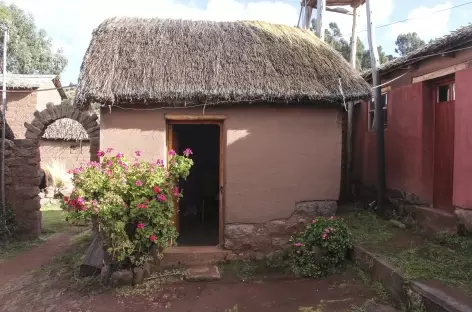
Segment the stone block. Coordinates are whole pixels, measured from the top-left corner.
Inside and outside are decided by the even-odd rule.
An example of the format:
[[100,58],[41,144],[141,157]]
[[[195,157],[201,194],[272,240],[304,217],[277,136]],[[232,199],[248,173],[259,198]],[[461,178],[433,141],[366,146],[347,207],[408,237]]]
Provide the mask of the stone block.
[[272,221],[271,221],[266,224],[266,228],[269,234],[280,234],[278,235],[285,233],[287,228],[286,221],[282,220],[274,220]]
[[32,124],[30,124],[26,122],[25,121],[24,125],[26,129],[36,134],[40,135],[42,133],[42,129],[38,128]]
[[464,209],[460,208],[456,208],[454,212],[458,220],[459,225],[465,230],[470,233],[472,233],[472,210]]
[[184,277],[186,281],[196,282],[203,281],[213,281],[220,280],[221,276],[219,270],[217,266],[205,266],[203,267],[196,267],[187,269],[184,274]]
[[117,271],[112,273],[110,279],[112,285],[116,287],[119,286],[131,286],[133,282],[133,274],[131,271],[127,270],[120,270],[122,271]]
[[32,199],[36,197],[37,197],[40,192],[39,186],[30,187],[18,186],[14,189],[17,198],[22,199]]
[[49,110],[45,109],[47,110],[43,110],[40,114],[40,118],[45,121],[44,122],[45,125],[48,125],[54,121],[54,120],[49,111]]
[[303,212],[311,216],[330,216],[335,214],[337,209],[337,205],[336,201],[311,201],[307,202],[301,202],[296,204],[295,208],[295,212]]
[[454,214],[445,212],[438,209],[420,206],[410,205],[405,205],[405,210],[415,219],[417,224],[427,233],[435,233],[442,232],[457,233],[458,222],[457,218]]
[[138,285],[143,283],[144,279],[144,272],[143,268],[139,267],[135,267],[134,269],[133,267],[133,285]]
[[39,195],[34,198],[20,201],[16,203],[21,207],[16,207],[17,213],[18,215],[18,210],[25,214],[28,213],[33,213],[40,210],[41,206]]
[[284,248],[288,247],[290,242],[288,237],[272,237],[271,241],[271,245],[276,248]]
[[55,105],[52,103],[50,102],[46,104],[47,109],[52,118],[53,122],[54,121],[58,119],[55,109]]

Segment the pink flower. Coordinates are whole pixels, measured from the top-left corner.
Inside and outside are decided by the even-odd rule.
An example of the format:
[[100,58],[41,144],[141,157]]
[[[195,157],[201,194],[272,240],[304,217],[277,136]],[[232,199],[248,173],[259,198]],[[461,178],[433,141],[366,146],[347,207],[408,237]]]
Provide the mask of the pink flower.
[[69,201],[69,197],[65,196],[63,198],[64,202],[68,202]]
[[193,154],[192,150],[189,148],[188,148],[184,150],[183,154],[188,157],[188,156]]
[[137,226],[138,229],[144,229],[145,225],[142,223],[138,223]]
[[326,240],[328,236],[325,232],[322,236],[322,239],[325,240]]
[[106,153],[111,153],[113,150],[113,148],[107,148],[106,151]]
[[149,238],[151,240],[149,241],[155,242],[157,240],[157,236],[153,233],[152,233]]
[[160,194],[158,197],[158,200],[162,202],[166,202],[167,200],[165,195],[164,194]]
[[177,196],[175,197],[179,196],[179,187],[177,186],[173,188],[173,192],[174,196]]
[[118,153],[116,156],[116,158],[120,158],[124,157],[123,153]]
[[111,171],[113,170],[106,170],[105,173],[106,175],[111,176],[113,172]]
[[97,200],[92,200],[91,204],[92,202],[92,206],[97,206],[98,204]]
[[297,247],[301,247],[305,245],[302,243],[299,242],[295,243],[296,248]]
[[325,228],[324,231],[324,233],[329,233],[330,232],[330,228]]
[[101,151],[97,152],[97,154],[98,157],[102,157],[106,154],[105,153],[104,151]]
[[159,194],[160,192],[160,188],[157,186],[156,185],[153,189],[153,191],[155,194]]
[[112,166],[113,164],[113,162],[112,161],[108,161],[107,164],[107,166]]
[[336,217],[332,216],[328,219],[330,220],[334,220],[335,218]]
[[143,184],[143,182],[139,180],[136,180],[135,184],[137,185],[135,186],[142,186]]
[[172,148],[168,153],[168,155],[172,156],[176,155],[176,153]]
[[136,151],[135,152],[135,153],[137,157],[141,156],[142,151],[138,150]]
[[84,205],[85,201],[84,201],[83,197],[78,197],[76,200],[76,201],[80,206]]

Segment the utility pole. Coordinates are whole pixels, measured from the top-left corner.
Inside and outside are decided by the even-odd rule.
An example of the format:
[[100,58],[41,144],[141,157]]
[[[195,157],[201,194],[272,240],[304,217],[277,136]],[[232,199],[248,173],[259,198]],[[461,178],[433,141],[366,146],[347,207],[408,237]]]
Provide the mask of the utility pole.
[[[347,143],[347,152],[346,173],[345,177],[346,181],[346,195],[349,199],[352,194],[351,190],[352,182],[351,178],[352,158],[352,145],[353,122],[353,118],[354,102],[350,101],[347,105]],[[351,65],[354,69],[356,68],[357,50],[357,7],[353,7],[353,21],[352,25],[351,46],[351,53],[350,57]]]
[[316,34],[323,42],[325,38],[325,33],[324,29],[323,18],[326,7],[326,0],[318,0],[317,5],[317,10],[316,29]]
[[380,79],[378,70],[379,64],[379,57],[375,37],[375,28],[373,22],[373,15],[371,3],[372,0],[366,0],[367,19],[368,37],[371,59],[372,77],[374,94],[375,108],[374,123],[376,131],[377,155],[377,163],[378,193],[377,206],[381,211],[384,207],[384,202],[386,185],[385,180],[385,161],[384,138],[384,129],[383,106],[380,86]]
[[310,27],[312,12],[313,8],[310,5],[308,0],[305,0],[304,11],[304,19],[303,28],[308,30]]
[[5,183],[6,185],[5,178],[5,143],[6,121],[6,97],[7,61],[7,51],[8,33],[8,29],[6,25],[2,26],[4,32],[3,49],[3,81],[2,104],[2,133],[1,137],[2,141],[1,146],[1,165],[0,182],[1,186],[2,208],[3,212],[4,222],[6,222],[6,206]]

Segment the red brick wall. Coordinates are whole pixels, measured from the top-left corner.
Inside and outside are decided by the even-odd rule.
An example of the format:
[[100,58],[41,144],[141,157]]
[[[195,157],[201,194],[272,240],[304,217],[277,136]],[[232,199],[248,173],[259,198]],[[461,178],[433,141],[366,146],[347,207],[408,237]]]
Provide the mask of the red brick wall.
[[34,113],[36,109],[37,99],[37,94],[27,91],[28,92],[14,93],[7,93],[7,100],[6,119],[14,134],[16,139],[21,139],[25,138],[26,129],[24,125],[25,122],[31,122],[34,117],[33,113]]

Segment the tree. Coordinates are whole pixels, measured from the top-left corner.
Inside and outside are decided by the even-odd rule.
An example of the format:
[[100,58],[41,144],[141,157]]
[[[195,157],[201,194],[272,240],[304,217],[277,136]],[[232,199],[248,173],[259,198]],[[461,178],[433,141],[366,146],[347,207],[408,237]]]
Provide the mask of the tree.
[[[325,29],[325,41],[330,45],[337,51],[348,61],[350,61],[350,55],[351,51],[350,46],[350,41],[344,39],[341,32],[339,26],[334,22],[329,23],[329,28]],[[358,37],[357,40],[356,68],[362,71],[371,68],[370,54],[369,49],[366,49],[364,45]],[[378,46],[379,58],[381,64],[386,62],[394,58],[392,55],[386,55],[381,46]],[[312,31],[315,28],[316,20],[312,18]]]
[[[12,73],[21,74],[53,74],[58,75],[63,71],[67,64],[67,60],[63,54],[63,50],[59,49],[54,53],[51,49],[51,39],[47,37],[47,33],[41,29],[37,29],[33,16],[24,12],[24,11],[14,4],[7,5],[2,1],[0,3],[0,23],[7,25],[9,29],[9,35],[7,55],[7,71]],[[0,37],[1,42],[3,42],[3,32],[1,32]],[[0,51],[0,58],[3,59],[3,51]]]
[[425,45],[425,41],[424,41],[420,38],[416,32],[411,32],[413,33],[402,34],[398,35],[397,39],[396,39],[395,43],[397,47],[395,50],[396,53],[400,54],[400,56],[403,56]]

